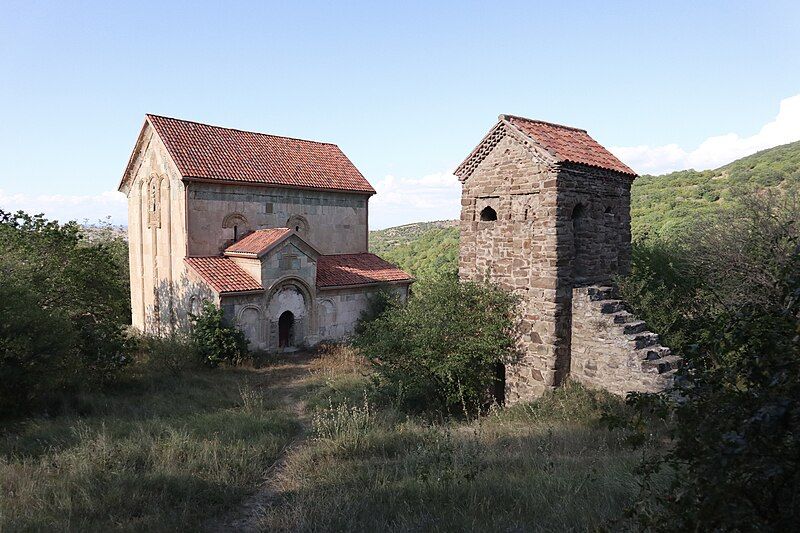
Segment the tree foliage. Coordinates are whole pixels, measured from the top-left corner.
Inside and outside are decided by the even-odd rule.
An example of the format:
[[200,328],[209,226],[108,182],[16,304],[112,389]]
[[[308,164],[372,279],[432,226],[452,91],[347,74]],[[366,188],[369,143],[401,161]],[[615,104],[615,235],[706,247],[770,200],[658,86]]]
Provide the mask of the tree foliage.
[[128,362],[123,327],[130,320],[128,278],[122,275],[118,244],[105,241],[88,244],[82,238],[80,226],[73,222],[64,224],[19,212],[14,214],[0,211],[0,374],[0,410],[10,414],[30,407],[48,394],[76,386],[100,385],[111,381]]
[[419,287],[405,305],[391,305],[374,320],[362,324],[355,343],[373,363],[381,384],[390,390],[399,391],[401,400],[411,408],[449,410],[482,404],[487,400],[496,375],[496,364],[510,361],[515,356],[514,313],[516,297],[492,285],[458,281],[454,275],[441,277]]
[[457,226],[442,226],[431,223],[420,223],[374,232],[371,236],[370,246],[372,251],[403,269],[419,279],[431,279],[439,275],[456,271],[458,260],[459,230]]
[[790,530],[800,519],[797,503],[800,493],[800,352],[797,347],[800,325],[800,204],[795,196],[760,193],[737,199],[738,206],[696,226],[671,251],[672,259],[653,252],[635,254],[633,274],[624,287],[628,299],[636,304],[644,318],[665,330],[667,343],[678,349],[689,362],[683,374],[682,401],[675,405],[672,451],[649,467],[669,467],[675,474],[666,499],[650,494],[639,503],[639,517],[646,526],[658,530]]

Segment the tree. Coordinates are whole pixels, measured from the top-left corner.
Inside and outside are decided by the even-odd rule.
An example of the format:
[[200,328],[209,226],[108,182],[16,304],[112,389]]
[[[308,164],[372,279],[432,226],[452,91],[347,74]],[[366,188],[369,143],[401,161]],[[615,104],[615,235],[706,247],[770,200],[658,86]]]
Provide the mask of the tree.
[[792,530],[800,519],[800,426],[800,227],[800,205],[793,195],[752,194],[740,200],[736,211],[729,211],[700,224],[683,238],[679,271],[691,282],[671,285],[669,305],[682,305],[682,316],[669,335],[678,340],[688,364],[683,374],[681,401],[674,406],[673,448],[651,467],[668,467],[674,474],[666,496],[650,494],[639,504],[644,525],[657,530]]
[[222,362],[227,362],[234,365],[239,365],[246,359],[248,352],[247,346],[248,342],[242,331],[225,323],[223,312],[212,303],[206,302],[203,307],[201,314],[196,316],[191,316],[193,324],[191,334],[200,356],[205,364],[212,367],[216,367]]
[[130,320],[128,285],[120,274],[119,252],[104,242],[89,244],[83,240],[80,226],[73,222],[63,224],[47,220],[41,215],[32,216],[22,212],[8,213],[0,210],[0,284],[2,288],[0,339],[0,402],[7,412],[29,407],[49,393],[73,387],[98,385],[110,382],[128,362],[123,328]]

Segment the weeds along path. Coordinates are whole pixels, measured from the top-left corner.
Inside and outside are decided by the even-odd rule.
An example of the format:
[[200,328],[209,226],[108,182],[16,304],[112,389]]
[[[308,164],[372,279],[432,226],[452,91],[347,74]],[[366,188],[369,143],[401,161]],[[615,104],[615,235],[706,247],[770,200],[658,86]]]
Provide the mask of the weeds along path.
[[282,407],[293,414],[299,426],[298,434],[283,450],[279,458],[267,468],[260,488],[243,502],[234,512],[205,524],[204,530],[211,532],[255,532],[260,530],[258,524],[265,508],[280,495],[278,482],[290,456],[298,449],[304,446],[310,432],[310,422],[307,416],[304,396],[307,386],[306,382],[311,372],[314,355],[306,352],[299,352],[284,357],[267,367],[263,374],[263,381],[260,385],[266,400]]

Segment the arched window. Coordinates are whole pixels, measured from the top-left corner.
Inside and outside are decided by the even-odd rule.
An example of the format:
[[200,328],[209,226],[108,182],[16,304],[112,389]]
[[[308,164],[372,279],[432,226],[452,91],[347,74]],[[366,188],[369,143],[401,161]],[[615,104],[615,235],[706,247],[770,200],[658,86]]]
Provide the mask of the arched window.
[[303,238],[307,237],[309,229],[309,224],[306,218],[300,215],[293,215],[286,221],[286,227],[293,230],[299,234]]
[[248,221],[242,214],[236,213],[230,213],[223,219],[222,228],[232,229],[232,236],[229,232],[227,237],[232,239],[235,243],[249,231]]
[[480,216],[480,221],[497,221],[497,213],[492,207],[488,206],[481,211]]
[[153,175],[149,181],[148,190],[148,227],[160,227],[160,197],[159,176]]

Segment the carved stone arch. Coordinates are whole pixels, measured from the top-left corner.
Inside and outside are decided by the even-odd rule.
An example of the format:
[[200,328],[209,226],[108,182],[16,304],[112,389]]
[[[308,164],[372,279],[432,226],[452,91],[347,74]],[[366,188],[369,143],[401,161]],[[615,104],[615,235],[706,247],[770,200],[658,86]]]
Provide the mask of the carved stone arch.
[[[264,313],[260,306],[253,304],[246,304],[237,312],[236,320],[238,327],[244,332],[246,336],[251,342],[253,347],[260,348],[264,341]],[[253,313],[255,316],[255,320],[253,320]]]
[[230,213],[223,218],[222,228],[230,230],[229,234],[227,237],[234,242],[238,241],[242,237],[250,231],[250,226],[246,217],[240,213]]
[[231,228],[235,224],[248,224],[247,218],[240,213],[230,213],[223,218],[222,228]]
[[296,276],[288,275],[278,279],[271,284],[268,290],[268,296],[267,301],[271,300],[275,293],[279,290],[288,285],[296,285],[304,296],[306,298],[307,306],[312,307],[314,303],[314,293],[306,282],[306,281]]
[[268,344],[269,349],[279,348],[277,336],[279,327],[278,320],[284,310],[279,301],[276,297],[283,291],[292,289],[303,298],[303,311],[302,316],[295,316],[302,327],[298,326],[301,337],[298,338],[301,342],[317,334],[318,328],[316,316],[316,303],[313,290],[303,279],[288,274],[278,279],[268,288],[266,301],[267,319],[269,323]]
[[305,238],[308,236],[309,230],[309,225],[308,221],[305,217],[301,215],[296,214],[289,217],[286,222],[286,227],[295,231],[302,237]]

